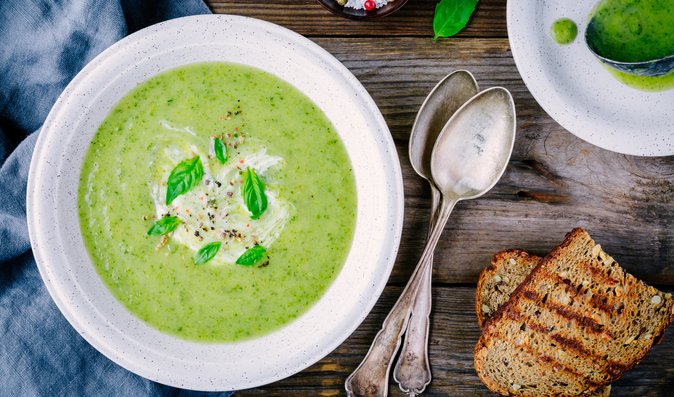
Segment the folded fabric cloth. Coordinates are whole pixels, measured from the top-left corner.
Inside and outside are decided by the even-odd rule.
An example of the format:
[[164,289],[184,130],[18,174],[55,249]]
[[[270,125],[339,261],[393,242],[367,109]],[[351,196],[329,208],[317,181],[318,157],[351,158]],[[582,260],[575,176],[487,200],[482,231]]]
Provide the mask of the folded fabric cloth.
[[0,396],[118,396],[199,395],[203,393],[180,390],[152,382],[123,369],[96,351],[71,327],[52,301],[40,277],[31,252],[26,223],[26,181],[32,153],[38,132],[31,133],[39,128],[59,94],[82,67],[100,52],[129,33],[160,21],[186,15],[210,13],[201,0],[63,0],[1,0],[0,6],[0,146],[0,299]]

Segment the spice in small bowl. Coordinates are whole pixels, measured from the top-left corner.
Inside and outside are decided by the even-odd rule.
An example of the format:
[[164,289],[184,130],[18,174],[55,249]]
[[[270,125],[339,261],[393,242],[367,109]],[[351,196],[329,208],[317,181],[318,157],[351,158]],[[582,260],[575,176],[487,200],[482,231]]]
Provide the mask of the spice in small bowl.
[[337,3],[347,8],[352,8],[357,10],[361,10],[372,11],[380,8],[390,3],[394,2],[394,0],[336,0]]
[[317,0],[322,6],[330,11],[334,14],[351,19],[365,19],[378,17],[388,15],[401,8],[408,0]]

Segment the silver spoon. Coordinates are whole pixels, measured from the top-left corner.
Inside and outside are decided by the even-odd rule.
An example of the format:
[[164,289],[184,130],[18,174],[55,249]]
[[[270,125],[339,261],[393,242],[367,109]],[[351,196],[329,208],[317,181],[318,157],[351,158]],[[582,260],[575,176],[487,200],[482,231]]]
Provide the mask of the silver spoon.
[[[505,88],[495,87],[477,94],[461,107],[445,125],[437,140],[432,153],[430,167],[433,181],[440,192],[440,205],[427,242],[420,259],[406,287],[384,322],[383,327],[376,336],[368,353],[357,369],[346,379],[345,387],[349,396],[386,396],[388,391],[387,375],[391,359],[399,343],[399,339],[406,326],[410,310],[423,279],[423,275],[451,212],[458,201],[479,197],[488,191],[500,178],[509,160],[515,138],[515,110],[512,96]],[[390,342],[397,339],[396,344]]]
[[[446,122],[463,104],[478,92],[478,85],[471,73],[464,70],[458,70],[443,78],[429,94],[420,108],[412,128],[409,144],[409,156],[411,164],[416,173],[429,182],[432,196],[431,214],[428,228],[434,223],[440,196],[440,193],[432,181],[430,167],[431,154],[437,138]],[[416,297],[413,304],[408,322],[402,349],[392,376],[401,390],[411,396],[422,393],[431,380],[431,372],[428,357],[429,316],[431,311],[432,301],[431,289],[432,281],[432,256],[431,256]]]

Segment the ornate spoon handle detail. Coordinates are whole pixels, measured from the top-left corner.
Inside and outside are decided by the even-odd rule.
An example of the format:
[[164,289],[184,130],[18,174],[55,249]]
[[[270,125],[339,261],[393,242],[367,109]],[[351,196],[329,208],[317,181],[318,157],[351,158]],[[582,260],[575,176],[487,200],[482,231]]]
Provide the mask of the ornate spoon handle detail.
[[431,375],[427,349],[429,326],[429,317],[431,305],[432,264],[429,264],[423,276],[423,280],[419,289],[405,333],[404,344],[393,373],[393,377],[403,392],[412,397],[422,393],[431,380]]
[[370,397],[385,397],[388,392],[388,376],[393,357],[400,345],[401,337],[405,330],[408,322],[411,308],[422,281],[425,270],[430,264],[429,260],[456,201],[452,200],[443,200],[437,220],[434,224],[425,248],[419,261],[408,283],[398,300],[385,320],[381,329],[376,336],[366,356],[359,366],[347,379],[345,383],[345,388],[349,396]]
[[[430,382],[432,377],[428,355],[428,341],[431,309],[432,305],[432,268],[433,256],[430,255],[419,290],[415,298],[405,336],[403,347],[394,370],[393,377],[398,384],[401,390],[411,396],[415,396],[422,393]],[[440,193],[431,182],[432,201],[431,216],[429,224],[429,235],[432,226],[435,222],[440,198]]]

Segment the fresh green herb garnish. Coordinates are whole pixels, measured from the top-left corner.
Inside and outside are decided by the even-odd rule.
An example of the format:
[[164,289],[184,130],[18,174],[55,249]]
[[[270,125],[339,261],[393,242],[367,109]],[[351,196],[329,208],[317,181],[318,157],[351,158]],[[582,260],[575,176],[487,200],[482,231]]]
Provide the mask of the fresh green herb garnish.
[[201,265],[213,259],[219,250],[221,246],[221,242],[217,241],[206,244],[200,249],[195,255],[193,259],[195,265]]
[[175,230],[177,226],[183,222],[179,218],[172,216],[167,216],[169,217],[164,217],[154,223],[152,227],[148,230],[147,235],[162,235],[167,234]]
[[434,41],[441,37],[449,37],[454,35],[460,31],[465,27],[476,7],[478,0],[441,0],[436,6],[433,23],[434,33]]
[[223,142],[221,138],[216,137],[214,140],[214,150],[216,157],[220,162],[221,164],[225,164],[228,158],[228,152],[227,147]]
[[254,170],[249,167],[245,170],[244,182],[241,188],[241,192],[246,205],[251,214],[251,219],[258,219],[267,208],[267,199],[264,188],[264,185]]
[[251,266],[256,264],[260,262],[265,256],[267,251],[266,248],[260,245],[256,245],[246,250],[236,261],[236,264],[247,266]]
[[168,179],[167,185],[166,204],[168,205],[178,196],[187,192],[196,186],[201,180],[203,176],[203,168],[199,155],[191,159],[185,160],[180,163],[172,170]]

